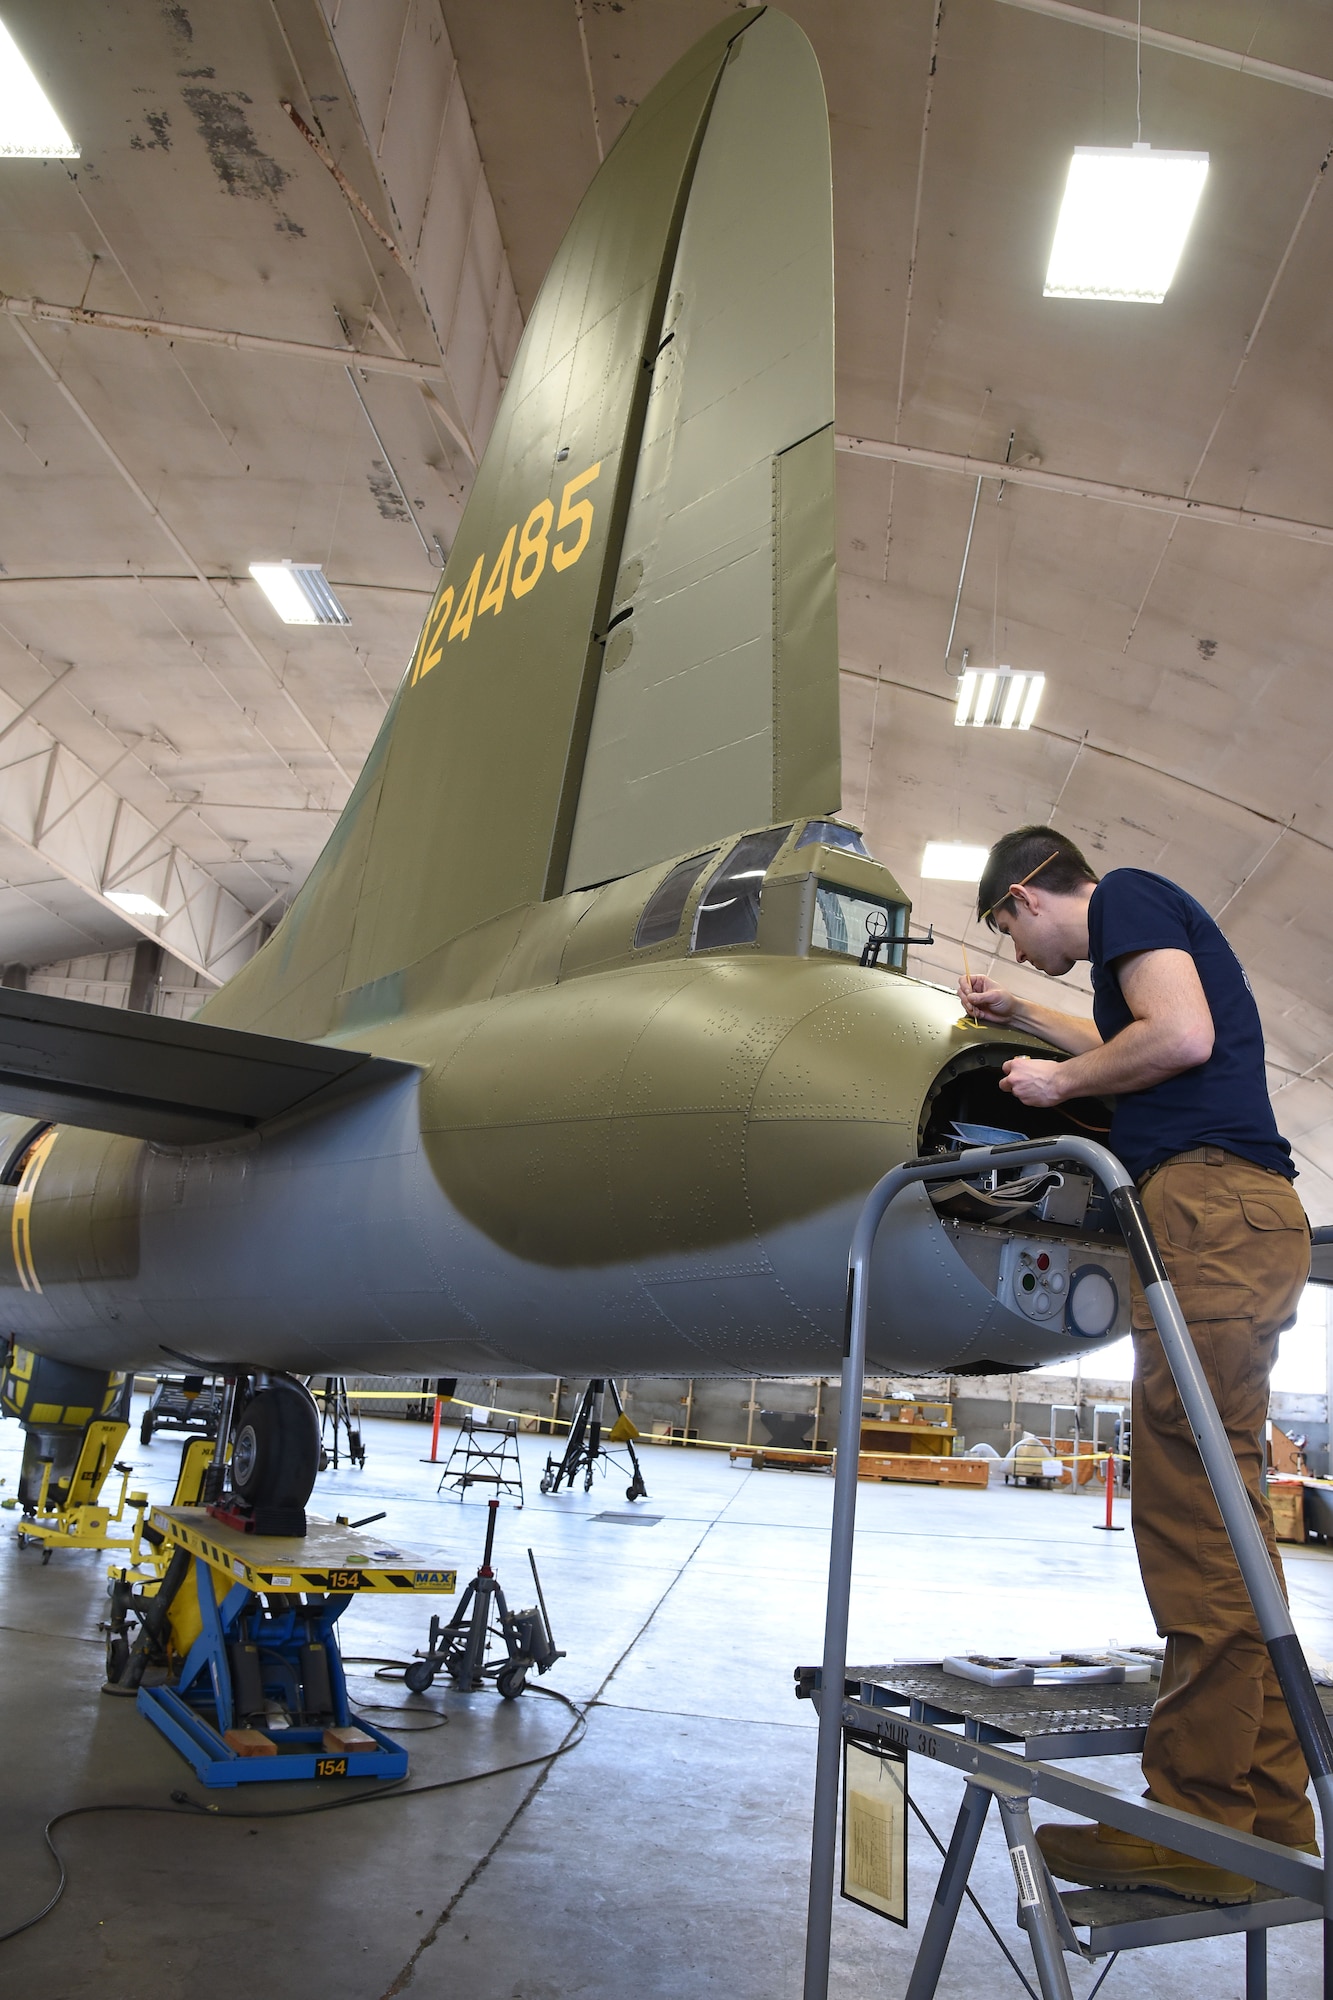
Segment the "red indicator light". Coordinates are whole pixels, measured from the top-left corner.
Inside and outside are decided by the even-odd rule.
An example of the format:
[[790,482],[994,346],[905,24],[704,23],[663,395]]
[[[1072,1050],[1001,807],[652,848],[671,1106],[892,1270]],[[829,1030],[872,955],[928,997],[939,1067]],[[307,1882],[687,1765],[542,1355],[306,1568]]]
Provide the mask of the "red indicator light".
[[1037,1268],[1043,1272],[1049,1269],[1050,1265],[1050,1259],[1049,1255],[1045,1253],[1040,1253],[1036,1260]]

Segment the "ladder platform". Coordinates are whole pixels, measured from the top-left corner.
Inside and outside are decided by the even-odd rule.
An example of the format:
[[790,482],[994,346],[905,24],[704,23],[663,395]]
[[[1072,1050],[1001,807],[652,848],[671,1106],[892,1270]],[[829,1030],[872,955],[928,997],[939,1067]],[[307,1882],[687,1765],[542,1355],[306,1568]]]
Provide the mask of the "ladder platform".
[[872,1707],[908,1710],[912,1721],[965,1725],[965,1733],[984,1743],[1011,1744],[1026,1758],[1039,1759],[1131,1754],[1141,1750],[1158,1689],[1161,1659],[1144,1654],[1152,1676],[1148,1683],[1093,1684],[1082,1688],[1022,1687],[992,1688],[946,1673],[939,1665],[913,1663],[847,1667],[848,1693]]
[[151,1526],[171,1543],[256,1594],[281,1593],[377,1593],[401,1595],[412,1593],[455,1594],[458,1572],[379,1538],[311,1516],[304,1538],[255,1535],[218,1520],[203,1507],[162,1507],[151,1510]]
[[1258,1884],[1250,1901],[1238,1905],[1222,1906],[1192,1903],[1174,1895],[1146,1890],[1113,1891],[1086,1889],[1063,1892],[1059,1899],[1074,1930],[1086,1932],[1085,1944],[1093,1958],[1117,1952],[1217,1936],[1234,1935],[1322,1919],[1322,1909],[1316,1904]]

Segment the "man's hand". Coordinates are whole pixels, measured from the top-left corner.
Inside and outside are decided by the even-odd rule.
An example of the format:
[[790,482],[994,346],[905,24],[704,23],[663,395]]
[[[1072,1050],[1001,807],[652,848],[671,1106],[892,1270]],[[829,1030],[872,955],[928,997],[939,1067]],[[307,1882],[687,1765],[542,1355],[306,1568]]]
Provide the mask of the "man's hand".
[[1057,1106],[1069,1094],[1064,1087],[1065,1064],[1019,1056],[1006,1062],[1000,1085],[1001,1090],[1012,1094],[1023,1104],[1031,1106]]
[[974,1019],[993,1025],[1000,1025],[1012,1021],[1017,1004],[1016,996],[984,975],[965,975],[958,980],[957,992],[966,1012]]

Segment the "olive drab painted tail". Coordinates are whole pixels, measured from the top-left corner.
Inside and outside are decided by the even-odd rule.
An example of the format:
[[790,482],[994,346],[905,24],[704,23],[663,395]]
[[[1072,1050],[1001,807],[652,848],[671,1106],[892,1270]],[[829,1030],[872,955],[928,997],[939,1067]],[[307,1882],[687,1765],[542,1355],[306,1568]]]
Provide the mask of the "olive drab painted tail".
[[582,200],[536,300],[453,548],[398,695],[329,844],[272,940],[204,1010],[209,1022],[310,1039],[399,1011],[403,973],[501,913],[625,874],[744,825],[836,809],[840,800],[833,527],[832,227],[827,115],[817,65],[802,31],[772,8],[735,13],[697,43],[637,109]]

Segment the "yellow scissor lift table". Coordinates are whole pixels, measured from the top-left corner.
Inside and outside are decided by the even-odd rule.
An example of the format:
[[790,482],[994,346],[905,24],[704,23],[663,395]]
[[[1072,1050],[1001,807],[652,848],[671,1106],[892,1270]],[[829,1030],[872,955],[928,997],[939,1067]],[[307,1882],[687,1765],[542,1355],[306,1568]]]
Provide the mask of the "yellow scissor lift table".
[[[407,1772],[407,1752],[383,1731],[351,1711],[337,1640],[336,1623],[357,1595],[452,1595],[457,1572],[372,1535],[312,1517],[304,1538],[261,1536],[225,1523],[200,1506],[154,1507],[150,1522],[170,1556],[157,1597],[145,1599],[157,1635],[165,1640],[169,1629],[174,1679],[148,1686],[138,1665],[137,1707],[189,1761],[206,1787],[217,1788],[258,1781],[352,1777],[402,1778]],[[126,1673],[117,1679],[127,1693],[135,1685],[134,1654],[127,1654]]]

